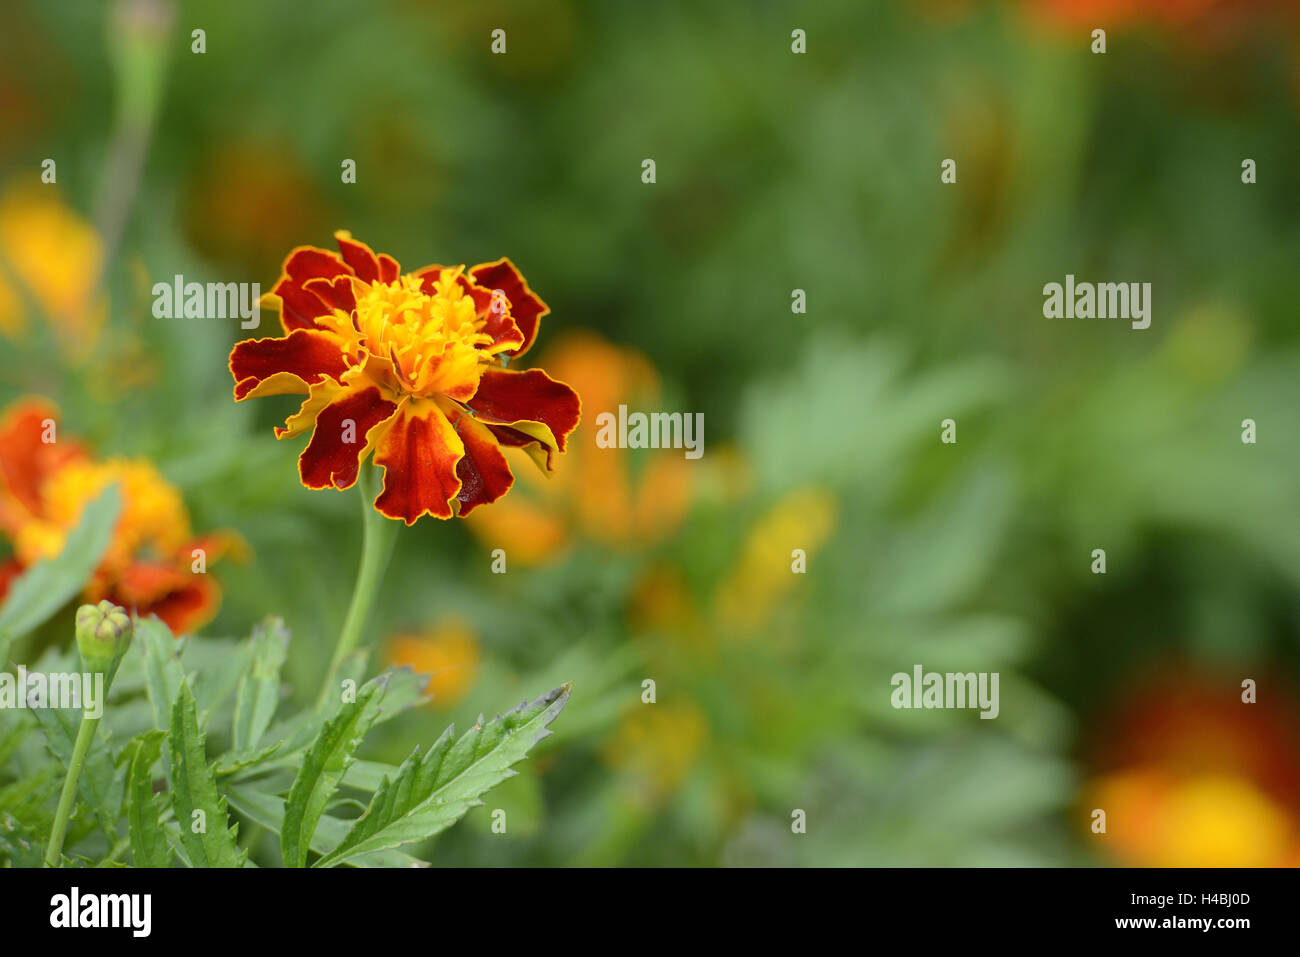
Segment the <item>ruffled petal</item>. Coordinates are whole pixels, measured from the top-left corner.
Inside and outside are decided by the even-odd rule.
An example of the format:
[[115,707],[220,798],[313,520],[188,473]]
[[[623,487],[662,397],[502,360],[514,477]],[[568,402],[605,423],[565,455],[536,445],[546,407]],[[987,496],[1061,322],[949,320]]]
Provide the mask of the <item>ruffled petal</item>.
[[495,502],[508,492],[513,485],[514,477],[496,438],[488,428],[476,421],[472,415],[464,414],[457,419],[455,429],[464,444],[464,455],[457,464],[457,475],[461,483],[455,506],[458,515],[468,515],[477,507]]
[[567,438],[580,420],[581,406],[578,395],[567,385],[550,378],[543,370],[535,369],[522,372],[489,368],[482,373],[478,391],[467,404],[483,424],[489,427],[506,444],[526,448],[535,441],[546,451],[546,469],[551,469],[553,452],[564,452]]
[[342,350],[340,340],[333,334],[317,330],[297,329],[284,338],[270,338],[243,341],[236,344],[230,355],[229,368],[235,380],[234,396],[237,401],[263,395],[307,393],[311,384],[326,378],[338,379],[348,367],[347,359]]
[[356,301],[353,283],[357,280],[350,276],[339,276],[329,280],[321,278],[309,280],[304,284],[304,289],[334,309],[349,313],[356,309]]
[[427,513],[443,519],[453,517],[452,501],[460,493],[461,481],[457,474],[457,465],[465,453],[465,446],[439,405],[433,399],[407,399],[376,447],[375,463],[385,468],[383,490],[373,504],[382,514],[410,525]]
[[500,290],[509,301],[511,317],[522,334],[522,344],[506,353],[514,358],[521,355],[530,348],[537,335],[540,320],[550,312],[549,308],[531,289],[526,281],[510,259],[503,258],[494,262],[475,266],[469,272],[475,283],[489,290]]
[[356,481],[360,462],[370,451],[386,423],[397,409],[397,404],[385,398],[377,387],[368,386],[361,388],[345,388],[315,415],[313,437],[299,459],[300,478],[305,487],[316,489],[331,487],[342,489],[350,488]]
[[379,260],[369,246],[352,238],[350,232],[341,230],[335,233],[334,237],[339,247],[344,263],[362,280],[368,283],[374,283],[380,280],[381,269]]
[[351,271],[336,253],[315,247],[304,246],[294,249],[284,261],[280,277],[271,293],[263,297],[263,304],[266,308],[280,311],[281,324],[286,333],[299,329],[316,328],[316,319],[331,312],[333,306],[305,288],[307,281],[320,279],[330,282],[338,276],[351,275]]
[[337,276],[349,274],[350,268],[333,252],[315,247],[304,246],[295,248],[286,259],[281,272],[300,285],[313,278],[332,279]]
[[390,284],[397,281],[400,276],[400,265],[394,258],[386,254],[378,254],[380,277],[380,281],[387,284]]
[[317,318],[331,314],[332,307],[314,294],[304,289],[291,279],[282,278],[277,283],[272,292],[263,296],[260,303],[263,308],[279,313],[282,327],[286,334],[298,329],[312,329],[317,327]]

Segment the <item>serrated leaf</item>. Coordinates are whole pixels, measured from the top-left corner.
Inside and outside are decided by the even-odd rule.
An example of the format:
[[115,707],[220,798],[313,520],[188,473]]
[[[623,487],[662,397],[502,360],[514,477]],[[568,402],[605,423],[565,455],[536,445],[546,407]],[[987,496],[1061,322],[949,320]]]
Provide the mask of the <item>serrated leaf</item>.
[[409,665],[387,671],[389,681],[384,702],[384,708],[376,720],[376,724],[382,724],[395,718],[411,708],[432,700],[430,695],[426,693],[429,676],[415,672]]
[[[101,722],[86,756],[78,784],[78,791],[93,813],[101,829],[111,840],[115,840],[117,822],[122,802],[123,782],[112,760],[108,731]],[[71,759],[81,719],[81,711],[67,709],[31,708],[30,713],[36,718],[44,733],[49,749],[61,763],[65,771]]]
[[230,751],[220,756],[214,764],[214,771],[218,778],[224,777],[261,767],[280,751],[281,742],[276,742],[266,747],[250,751],[239,752]]
[[160,758],[166,734],[155,729],[136,738],[129,746],[129,768],[127,778],[128,831],[134,864],[138,867],[169,867],[172,861],[172,853],[159,822],[159,805],[154,792],[153,768]]
[[418,751],[401,764],[395,777],[384,780],[365,811],[338,846],[318,862],[318,866],[336,866],[361,854],[390,849],[428,838],[449,827],[480,801],[482,795],[514,773],[510,767],[525,757],[532,746],[550,734],[548,727],[568,700],[572,685],[567,683],[530,703],[526,703],[484,725],[481,720],[453,744],[454,729],[450,727],[422,757]]
[[7,660],[9,642],[37,628],[81,591],[99,563],[110,542],[122,502],[117,483],[112,483],[85,507],[76,526],[68,535],[62,551],[57,557],[36,563],[14,579],[0,608],[0,662]]
[[[246,786],[233,786],[227,792],[231,806],[251,821],[277,834],[283,829],[284,799]],[[326,814],[321,817],[311,843],[312,850],[323,853],[343,840],[352,823]],[[355,867],[415,867],[428,866],[424,861],[400,851],[389,850],[350,859],[348,864]]]
[[133,643],[139,647],[142,655],[146,689],[154,717],[155,729],[168,731],[171,725],[173,709],[178,690],[185,681],[185,672],[181,663],[176,641],[168,627],[156,618],[141,619],[137,618],[135,622]]
[[343,703],[337,713],[325,722],[315,740],[303,756],[302,764],[286,799],[281,842],[282,856],[286,867],[304,866],[307,852],[319,820],[353,760],[353,755],[375,720],[387,686],[388,676],[382,675],[362,685],[353,701]]
[[281,619],[270,616],[254,628],[251,637],[251,658],[248,670],[239,681],[233,723],[233,750],[237,752],[251,752],[257,748],[276,711],[280,695],[280,672],[287,653],[289,634]]
[[0,813],[0,865],[6,864],[16,868],[39,868],[43,866],[43,845],[41,839],[22,821],[7,813]]
[[[234,828],[230,828],[225,801],[218,792],[213,771],[206,759],[204,735],[198,721],[196,702],[187,681],[182,680],[173,706],[168,738],[173,809],[180,828],[180,840],[193,867],[243,867],[247,855],[237,847]],[[201,812],[202,829],[195,832],[196,811]]]

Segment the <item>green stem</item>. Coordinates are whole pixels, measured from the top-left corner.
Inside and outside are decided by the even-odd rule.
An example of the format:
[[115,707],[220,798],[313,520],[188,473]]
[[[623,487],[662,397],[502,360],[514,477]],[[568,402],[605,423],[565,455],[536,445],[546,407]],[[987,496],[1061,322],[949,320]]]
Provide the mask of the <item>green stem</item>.
[[383,516],[372,504],[376,494],[377,470],[368,464],[362,464],[357,483],[362,503],[363,538],[360,562],[351,600],[317,704],[318,710],[323,710],[334,690],[339,670],[344,660],[357,648],[374,604],[382,577],[391,556],[396,539],[397,522]]
[[60,867],[62,850],[82,769],[100,719],[89,717],[83,712],[80,725],[58,804],[44,861],[46,867]]

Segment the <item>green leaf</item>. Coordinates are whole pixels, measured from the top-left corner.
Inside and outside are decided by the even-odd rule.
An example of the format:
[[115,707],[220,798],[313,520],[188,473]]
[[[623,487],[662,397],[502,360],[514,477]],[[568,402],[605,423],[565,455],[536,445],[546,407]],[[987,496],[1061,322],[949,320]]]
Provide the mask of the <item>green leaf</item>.
[[384,701],[384,708],[376,720],[376,724],[381,724],[391,720],[413,707],[430,701],[432,697],[425,692],[429,676],[416,673],[409,665],[394,669],[390,669],[387,673],[389,681]]
[[382,675],[362,685],[353,701],[343,703],[336,715],[325,722],[315,740],[305,753],[300,769],[286,799],[281,845],[285,867],[302,867],[317,824],[353,759],[353,754],[377,717],[388,681],[388,675]]
[[[284,809],[283,799],[248,786],[236,785],[227,791],[231,807],[254,823],[274,833],[282,832]],[[323,814],[311,842],[312,850],[323,853],[343,840],[352,822]],[[387,850],[353,858],[347,863],[355,867],[421,867],[429,865],[417,858],[398,850]]]
[[268,761],[277,754],[281,746],[281,742],[276,742],[266,747],[250,751],[228,751],[217,759],[213,766],[215,774],[220,778],[235,774],[241,774],[255,768],[261,770]]
[[451,826],[471,808],[481,803],[480,796],[513,774],[512,765],[523,759],[534,744],[551,734],[547,728],[567,702],[572,686],[570,682],[485,724],[481,720],[453,744],[454,729],[450,727],[422,758],[418,750],[400,766],[395,778],[383,780],[362,817],[358,818],[342,842],[318,862],[318,866],[334,866],[353,859],[356,855],[383,850],[426,839]]
[[17,868],[39,868],[43,866],[43,845],[40,838],[20,820],[6,813],[0,813],[0,866],[7,865]]
[[269,617],[254,628],[250,641],[252,650],[250,667],[240,680],[236,696],[233,730],[233,750],[237,752],[250,752],[256,749],[275,714],[280,695],[280,672],[287,653],[289,634],[280,618]]
[[[111,841],[116,840],[116,827],[121,808],[123,783],[112,760],[108,732],[102,721],[87,753],[78,785],[79,792],[94,814],[98,824]],[[60,761],[65,771],[70,762],[81,720],[80,710],[40,708],[31,708],[30,712],[40,724],[50,750]]]
[[129,746],[129,767],[127,789],[129,838],[134,862],[137,867],[169,867],[172,861],[172,853],[159,820],[160,808],[155,796],[153,768],[161,756],[162,744],[166,737],[164,732],[153,729],[133,740]]
[[179,688],[185,683],[185,672],[180,660],[176,642],[167,626],[155,618],[142,619],[136,618],[133,643],[139,647],[143,660],[146,690],[154,716],[155,729],[167,731],[171,728],[173,708]]
[[63,550],[57,557],[37,563],[15,578],[0,609],[0,661],[6,661],[10,642],[41,625],[82,590],[108,547],[122,503],[118,487],[115,483],[108,486],[86,506],[77,525],[67,537]]
[[187,682],[182,680],[172,711],[168,737],[173,810],[180,828],[180,839],[194,867],[243,867],[247,855],[237,847],[234,829],[229,826],[225,800],[218,794],[214,773],[206,760],[205,737],[199,725],[195,700]]

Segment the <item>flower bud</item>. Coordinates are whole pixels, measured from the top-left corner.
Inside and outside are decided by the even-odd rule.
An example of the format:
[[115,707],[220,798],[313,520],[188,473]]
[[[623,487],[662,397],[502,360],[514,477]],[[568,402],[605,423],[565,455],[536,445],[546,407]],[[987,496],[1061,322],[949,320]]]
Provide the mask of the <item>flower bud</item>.
[[111,674],[130,641],[133,633],[133,625],[130,615],[123,609],[104,599],[97,605],[81,605],[76,614],[76,641],[84,666],[92,673]]

